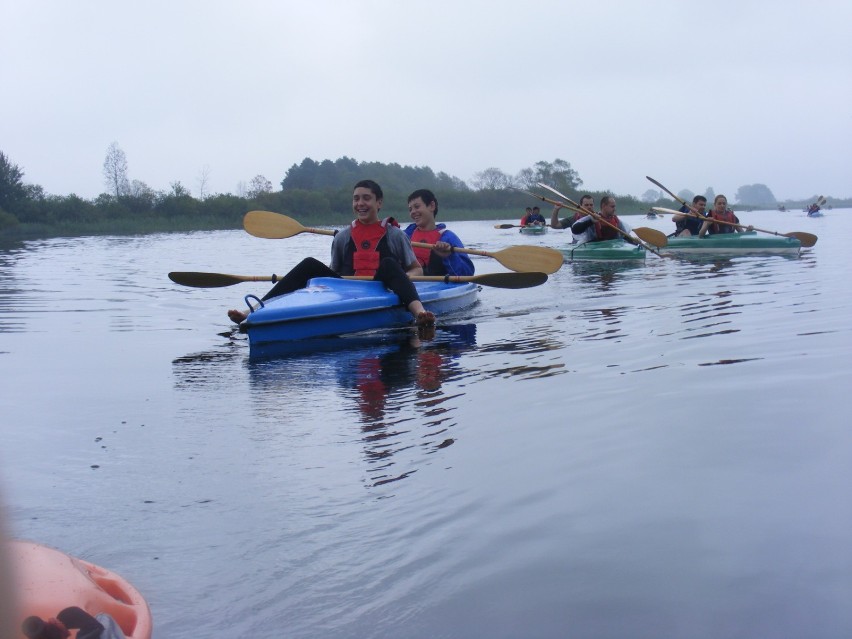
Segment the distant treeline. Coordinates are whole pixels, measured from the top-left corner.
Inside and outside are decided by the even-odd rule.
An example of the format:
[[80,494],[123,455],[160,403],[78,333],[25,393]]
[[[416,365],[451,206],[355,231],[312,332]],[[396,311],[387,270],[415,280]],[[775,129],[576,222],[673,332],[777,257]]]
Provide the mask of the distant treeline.
[[[125,155],[114,143],[103,166],[108,191],[91,200],[73,195],[49,195],[41,186],[23,183],[23,171],[0,151],[0,235],[10,237],[68,236],[94,234],[116,234],[241,228],[243,215],[248,211],[259,209],[285,213],[308,225],[343,225],[352,219],[351,204],[352,187],[359,179],[370,178],[381,184],[385,194],[383,214],[407,220],[407,195],[418,188],[432,189],[439,198],[441,220],[521,218],[524,207],[538,205],[548,213],[551,206],[509,188],[514,187],[541,192],[535,182],[549,183],[576,201],[580,198],[582,181],[569,163],[558,159],[553,162],[542,161],[512,177],[495,168],[486,169],[475,176],[472,187],[456,177],[429,168],[357,161],[348,157],[318,162],[308,158],[287,170],[277,191],[264,176],[256,176],[240,194],[214,194],[195,197],[179,182],[173,182],[169,191],[155,191],[142,182],[127,180]],[[674,207],[674,200],[641,201],[631,196],[618,196],[618,214],[644,213],[652,205]],[[609,192],[591,192],[597,201]],[[846,204],[834,201],[835,207]]]

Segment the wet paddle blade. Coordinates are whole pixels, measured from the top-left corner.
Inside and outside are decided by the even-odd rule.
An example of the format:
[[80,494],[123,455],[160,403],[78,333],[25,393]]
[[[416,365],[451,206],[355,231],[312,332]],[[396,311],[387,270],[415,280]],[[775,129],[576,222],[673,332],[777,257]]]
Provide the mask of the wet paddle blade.
[[298,222],[284,215],[268,211],[261,211],[257,210],[248,212],[244,217],[243,224],[244,229],[253,236],[270,239],[281,239],[291,237],[304,231],[304,227]]
[[634,233],[643,241],[659,248],[667,246],[668,241],[666,235],[660,231],[646,227],[633,228]]
[[191,287],[208,288],[225,287],[248,281],[271,281],[274,279],[270,276],[242,276],[216,273],[194,272],[171,272],[167,275],[172,281],[178,284]]
[[523,273],[497,273],[472,276],[464,279],[484,286],[511,289],[519,289],[537,286],[547,281],[548,275],[541,272],[525,272]]
[[791,232],[785,233],[783,235],[797,239],[801,242],[802,247],[807,248],[813,247],[816,243],[818,239],[816,235],[804,232]]
[[559,270],[564,262],[564,257],[562,253],[555,249],[544,247],[520,246],[512,246],[490,254],[493,258],[497,259],[502,265],[511,270],[521,272],[536,272],[551,274]]

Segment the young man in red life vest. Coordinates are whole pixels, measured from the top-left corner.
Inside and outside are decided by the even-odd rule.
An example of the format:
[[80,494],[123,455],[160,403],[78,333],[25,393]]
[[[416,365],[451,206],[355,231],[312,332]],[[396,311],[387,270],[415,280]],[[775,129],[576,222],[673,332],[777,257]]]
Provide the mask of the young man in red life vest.
[[[429,326],[434,324],[434,314],[424,308],[409,276],[419,276],[424,273],[413,252],[407,237],[399,228],[378,217],[383,201],[383,191],[377,183],[371,180],[363,180],[354,185],[352,210],[356,217],[350,225],[336,234],[333,241],[330,267],[311,257],[304,259],[280,280],[262,299],[267,300],[305,287],[310,279],[316,277],[337,277],[349,275],[370,275],[398,295],[402,303],[414,317],[417,326]],[[246,319],[247,313],[233,309],[228,311],[229,318],[237,324]]]
[[[569,217],[559,220],[558,213],[563,207],[559,205],[555,205],[552,211],[551,220],[550,224],[553,229],[570,229],[574,223],[580,220],[585,215],[578,212]],[[589,211],[594,212],[594,197],[588,194],[584,194],[580,199],[580,207]]]
[[733,212],[733,211],[727,208],[727,198],[723,195],[717,195],[714,200],[714,208],[708,216],[710,218],[703,223],[698,235],[702,237],[709,232],[711,234],[727,233],[751,231],[754,228],[750,225],[746,228],[739,226],[732,226],[728,224],[719,224],[712,222],[715,220],[739,224],[739,220]]
[[[572,233],[576,236],[578,243],[601,241],[615,239],[623,239],[636,243],[625,235],[630,233],[631,228],[623,222],[615,215],[616,207],[616,199],[611,196],[606,196],[601,199],[599,217],[609,224],[600,221],[591,215],[583,217],[571,226]],[[613,225],[625,233],[620,233],[609,225]]]
[[408,198],[409,213],[413,222],[404,231],[411,241],[433,244],[434,249],[413,247],[417,260],[423,269],[425,275],[454,275],[469,276],[474,274],[474,266],[468,255],[454,252],[453,248],[464,248],[463,242],[451,231],[447,230],[445,224],[436,224],[435,218],[438,213],[438,203],[434,193],[427,189],[420,189],[413,192]]

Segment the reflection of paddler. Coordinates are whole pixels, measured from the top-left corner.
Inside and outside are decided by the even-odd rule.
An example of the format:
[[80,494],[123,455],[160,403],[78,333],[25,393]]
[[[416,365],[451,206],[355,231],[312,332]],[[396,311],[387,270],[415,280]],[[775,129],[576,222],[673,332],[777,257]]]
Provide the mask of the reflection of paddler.
[[357,404],[363,416],[369,419],[378,419],[383,416],[389,393],[397,388],[414,387],[433,392],[440,388],[450,369],[452,360],[457,352],[476,343],[476,324],[465,325],[449,325],[442,328],[442,339],[434,343],[430,342],[428,347],[414,334],[388,351],[363,356],[341,372],[340,384],[346,388],[352,388],[357,391]]
[[424,390],[429,391],[434,391],[439,389],[441,385],[441,381],[443,358],[441,354],[433,350],[425,350],[418,353],[417,380],[418,386]]
[[381,362],[379,356],[369,356],[358,361],[355,367],[356,386],[358,391],[358,404],[363,416],[373,419],[377,419],[381,417],[384,411],[388,389],[381,377]]

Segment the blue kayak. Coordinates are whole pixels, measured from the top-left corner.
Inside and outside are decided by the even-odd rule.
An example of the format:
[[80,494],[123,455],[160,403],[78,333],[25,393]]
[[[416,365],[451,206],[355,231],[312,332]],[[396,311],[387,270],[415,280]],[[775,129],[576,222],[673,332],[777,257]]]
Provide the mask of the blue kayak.
[[[412,323],[413,317],[401,304],[397,295],[386,289],[382,282],[333,278],[315,278],[310,280],[307,287],[263,302],[251,312],[242,325],[247,334],[251,348],[266,344],[340,335],[368,330],[404,327]],[[477,301],[478,285],[469,282],[448,284],[438,281],[416,281],[415,285],[424,307],[438,316],[470,306]],[[248,295],[245,301],[254,300],[258,304],[258,299]]]

